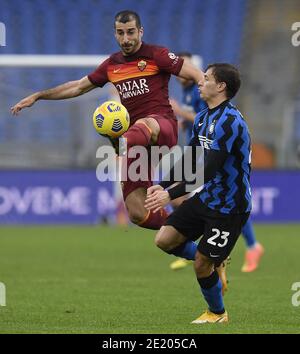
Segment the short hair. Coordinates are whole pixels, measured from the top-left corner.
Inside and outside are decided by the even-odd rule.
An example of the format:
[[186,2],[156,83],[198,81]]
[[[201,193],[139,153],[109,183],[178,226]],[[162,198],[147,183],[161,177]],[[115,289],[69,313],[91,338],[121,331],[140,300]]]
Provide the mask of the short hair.
[[115,22],[119,22],[124,23],[134,20],[136,21],[136,25],[139,30],[142,27],[140,17],[136,12],[129,10],[119,11],[115,16],[115,20],[114,25],[115,27]]
[[224,82],[226,83],[226,96],[230,99],[234,97],[238,91],[241,85],[241,81],[240,76],[238,69],[234,66],[230,64],[226,63],[214,63],[208,65],[205,71],[206,71],[211,68],[212,69],[212,73],[217,83]]

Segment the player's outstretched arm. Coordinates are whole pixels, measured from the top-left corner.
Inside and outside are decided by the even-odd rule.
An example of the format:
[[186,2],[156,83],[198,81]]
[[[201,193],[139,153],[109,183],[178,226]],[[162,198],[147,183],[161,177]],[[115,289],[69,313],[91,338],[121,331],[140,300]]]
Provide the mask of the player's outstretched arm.
[[198,84],[200,80],[202,83],[204,79],[204,75],[202,71],[191,63],[187,61],[184,61],[181,69],[178,75],[178,76],[189,80],[193,80],[196,84]]
[[96,86],[91,83],[87,76],[86,76],[79,80],[67,82],[63,84],[53,88],[35,93],[23,99],[14,106],[11,109],[12,114],[17,115],[23,108],[30,107],[38,100],[44,99],[47,100],[56,100],[65,99],[69,98],[76,97],[90,91],[96,87]]

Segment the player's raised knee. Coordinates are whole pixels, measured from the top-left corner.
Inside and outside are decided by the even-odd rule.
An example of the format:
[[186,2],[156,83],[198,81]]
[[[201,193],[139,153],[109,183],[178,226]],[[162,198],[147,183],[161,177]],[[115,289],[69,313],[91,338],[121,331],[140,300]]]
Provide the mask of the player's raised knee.
[[141,224],[146,219],[147,215],[147,211],[146,209],[132,208],[128,208],[128,215],[131,222],[137,225]]
[[156,246],[164,251],[168,251],[172,246],[166,237],[165,237],[163,229],[161,229],[156,235],[155,240],[155,242],[154,240]]
[[148,117],[146,118],[142,118],[136,123],[138,124],[142,124],[145,126],[146,126],[150,133],[152,142],[156,142],[158,138],[160,131],[160,127],[158,122],[153,118]]

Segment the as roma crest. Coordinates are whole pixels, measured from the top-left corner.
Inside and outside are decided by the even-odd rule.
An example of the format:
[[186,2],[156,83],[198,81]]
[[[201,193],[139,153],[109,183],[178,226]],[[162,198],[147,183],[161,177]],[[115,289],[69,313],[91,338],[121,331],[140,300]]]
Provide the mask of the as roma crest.
[[146,69],[147,64],[148,63],[144,60],[140,60],[137,65],[140,71],[144,71],[145,67]]

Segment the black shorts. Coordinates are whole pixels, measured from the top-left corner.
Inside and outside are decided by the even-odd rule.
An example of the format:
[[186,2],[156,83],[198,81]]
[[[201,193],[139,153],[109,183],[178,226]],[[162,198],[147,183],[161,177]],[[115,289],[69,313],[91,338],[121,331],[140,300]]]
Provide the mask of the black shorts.
[[200,199],[198,193],[181,204],[166,220],[165,225],[173,226],[174,228],[188,239],[194,241],[200,238],[200,240],[197,247],[200,253],[208,257],[218,266],[229,256],[241,232],[242,227],[246,222],[250,213],[236,214],[227,214],[212,210],[205,205]]

